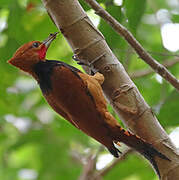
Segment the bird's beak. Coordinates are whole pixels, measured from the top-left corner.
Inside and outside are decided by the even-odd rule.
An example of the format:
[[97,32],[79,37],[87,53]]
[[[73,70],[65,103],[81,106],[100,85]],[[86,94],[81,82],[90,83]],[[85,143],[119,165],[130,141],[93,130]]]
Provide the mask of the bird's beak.
[[48,48],[53,40],[54,40],[59,32],[55,32],[55,33],[49,35],[48,38],[43,41],[42,44],[46,46],[47,50]]

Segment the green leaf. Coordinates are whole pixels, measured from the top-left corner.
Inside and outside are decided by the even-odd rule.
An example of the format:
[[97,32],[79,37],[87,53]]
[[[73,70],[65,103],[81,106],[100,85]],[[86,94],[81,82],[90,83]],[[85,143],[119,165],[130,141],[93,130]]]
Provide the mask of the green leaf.
[[[119,58],[120,60],[124,58],[126,54],[125,50],[128,45],[124,39],[117,33],[115,31],[107,22],[102,19],[101,18],[99,26],[99,30],[101,31],[105,38],[105,39],[110,47]],[[124,15],[123,14],[120,6],[110,5],[109,4],[106,8],[107,11],[115,18],[120,22],[122,23],[124,19]]]
[[179,23],[179,14],[172,14],[172,18],[171,19],[173,23]]
[[104,178],[104,180],[110,180],[115,179],[122,180],[127,179],[136,180],[140,179],[143,180],[147,180],[151,179],[151,180],[156,176],[153,171],[148,162],[143,158],[136,155],[134,154],[136,153],[132,153],[129,155],[123,160],[115,166],[114,167],[112,171],[109,171]]
[[124,6],[126,11],[126,15],[128,20],[129,27],[132,32],[135,36],[139,23],[140,24],[142,17],[145,11],[146,5],[146,0],[125,0],[124,2]]
[[179,112],[177,108],[175,107],[179,107],[179,93],[177,91],[173,91],[170,95],[166,100],[162,107],[161,106],[160,112],[158,116],[159,119],[162,125],[166,127],[166,126],[170,127],[168,126],[178,126],[179,122],[178,116],[179,118]]

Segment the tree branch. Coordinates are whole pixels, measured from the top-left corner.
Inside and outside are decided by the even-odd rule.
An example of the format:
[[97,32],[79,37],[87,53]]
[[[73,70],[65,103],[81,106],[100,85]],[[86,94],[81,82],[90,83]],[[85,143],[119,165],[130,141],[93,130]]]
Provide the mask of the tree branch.
[[89,180],[87,179],[92,180],[90,179],[97,180],[101,180],[108,172],[112,170],[112,168],[125,159],[127,155],[131,152],[132,152],[132,149],[127,147],[124,152],[120,155],[120,157],[116,159],[116,157],[110,165],[108,165],[101,170],[100,171],[96,170],[97,159],[101,150],[102,145],[95,155],[91,154],[86,158],[86,162],[87,162],[84,166],[83,170],[79,178],[79,180]]
[[147,52],[135,38],[131,33],[114,18],[106,11],[94,0],[85,0],[96,12],[99,16],[103,18],[106,22],[110,24],[113,29],[119,34],[126,39],[126,40],[134,49],[141,59],[143,59],[153,70],[159,74],[179,91],[179,80],[176,79],[164,66],[159,63],[149,54]]
[[100,151],[101,152],[103,148],[103,146],[101,145],[96,153],[97,154],[92,154],[90,153],[86,159],[86,163],[84,164],[83,165],[83,170],[78,180],[89,180],[93,179],[96,180],[100,180],[102,178],[98,177],[96,178],[98,179],[95,179],[97,173],[96,168],[97,159],[99,155]]
[[96,157],[98,157],[93,155],[95,154],[90,154],[86,160],[86,164],[84,164],[82,173],[81,174],[79,178],[79,180],[89,180],[93,179],[92,176],[93,178],[96,168]]
[[[150,74],[154,73],[153,69],[144,69],[146,70],[141,70],[131,73],[130,72],[130,77],[133,79],[142,77]],[[170,60],[168,60],[164,61],[163,66],[166,66],[164,67],[169,68],[173,66],[174,65],[175,65],[179,63],[179,59],[177,58],[173,60],[168,61]]]
[[100,171],[99,172],[98,176],[102,177],[106,175],[111,169],[112,171],[112,167],[113,168],[127,157],[128,154],[132,152],[132,149],[129,148],[128,147],[118,159],[114,159],[114,160],[111,165],[106,167]]
[[131,80],[121,64],[116,57],[112,52],[106,43],[102,34],[97,30],[89,19],[77,0],[42,0],[48,12],[51,16],[56,25],[61,31],[67,40],[74,52],[78,57],[79,59],[83,59],[87,63],[92,63],[95,69],[102,73],[105,78],[103,85],[103,89],[107,98],[114,108],[118,114],[120,118],[131,131],[144,139],[155,146],[159,151],[163,153],[173,161],[169,162],[156,157],[156,161],[160,171],[161,176],[167,175],[168,180],[172,180],[173,176],[168,176],[172,168],[172,174],[176,173],[175,177],[179,177],[179,169],[175,168],[179,158],[176,149],[170,140],[168,136],[157,120],[151,109],[148,105],[144,100],[134,83]]

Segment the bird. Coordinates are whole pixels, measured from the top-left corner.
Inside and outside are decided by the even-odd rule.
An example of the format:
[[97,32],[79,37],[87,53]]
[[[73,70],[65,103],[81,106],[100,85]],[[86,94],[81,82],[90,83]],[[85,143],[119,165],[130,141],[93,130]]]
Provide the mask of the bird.
[[70,122],[74,126],[106,147],[111,154],[115,157],[118,158],[121,152],[115,144],[120,145],[121,142],[132,148],[141,154],[150,161],[159,177],[161,176],[155,158],[158,157],[162,159],[170,161],[169,157],[158,151],[155,147],[138,136],[122,128],[118,122],[108,110],[107,107],[107,103],[103,94],[102,85],[105,79],[103,75],[99,72],[97,72],[92,75],[87,74],[72,66],[62,61],[56,60],[48,60],[45,58],[48,49],[53,40],[56,39],[58,32],[51,34],[43,41],[31,41],[21,46],[14,54],[8,63],[26,72],[36,80],[39,85],[43,95],[50,106],[60,115]]

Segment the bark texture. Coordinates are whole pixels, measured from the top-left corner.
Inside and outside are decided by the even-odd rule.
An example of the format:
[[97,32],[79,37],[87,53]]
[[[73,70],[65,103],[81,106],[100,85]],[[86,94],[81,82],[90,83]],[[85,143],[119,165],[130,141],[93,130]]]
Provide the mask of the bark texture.
[[150,143],[169,158],[172,160],[171,162],[157,158],[156,159],[161,175],[161,180],[170,180],[179,179],[179,156],[176,149],[170,140],[167,134],[161,126],[149,106],[145,101],[132,81],[129,77],[121,63],[118,60],[107,45],[103,35],[97,30],[89,19],[77,0],[42,0],[43,3],[55,24],[61,31],[67,40],[73,51],[80,59],[93,64],[94,68],[100,72],[105,76],[105,81],[103,85],[103,89],[106,96],[123,122],[130,131],[138,135]]
[[99,15],[101,17],[108,23],[109,23],[114,30],[120,35],[125,38],[125,39],[131,46],[134,49],[141,59],[143,59],[153,70],[159,74],[179,91],[179,80],[174,77],[167,69],[167,68],[158,62],[149,54],[147,52],[135,38],[126,28],[115,19],[106,11],[95,1],[97,0],[85,0],[95,11],[95,13]]

